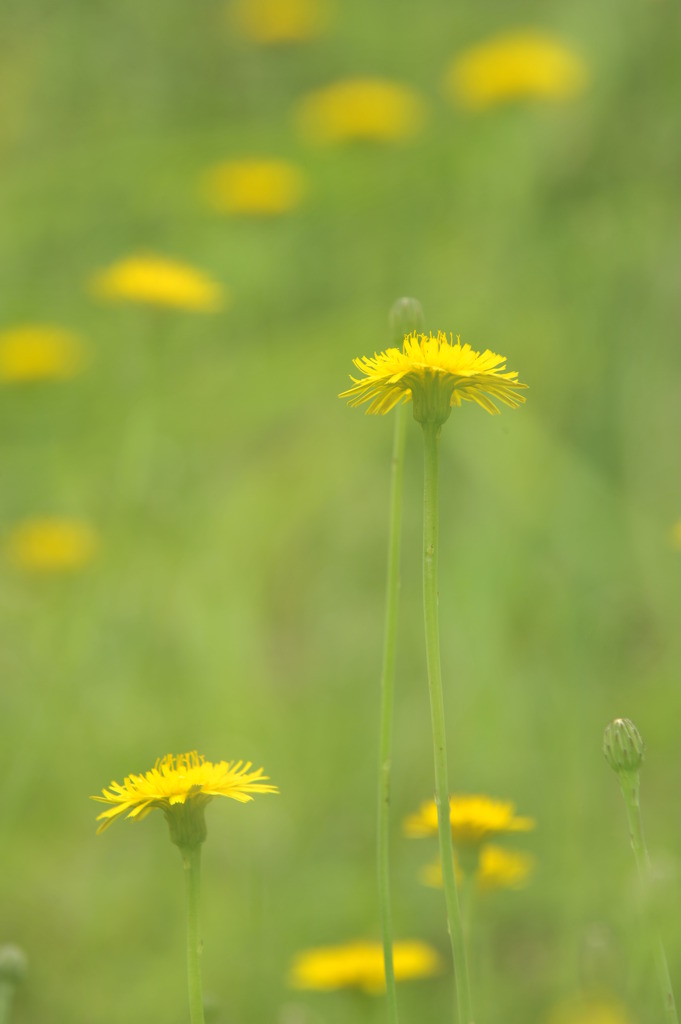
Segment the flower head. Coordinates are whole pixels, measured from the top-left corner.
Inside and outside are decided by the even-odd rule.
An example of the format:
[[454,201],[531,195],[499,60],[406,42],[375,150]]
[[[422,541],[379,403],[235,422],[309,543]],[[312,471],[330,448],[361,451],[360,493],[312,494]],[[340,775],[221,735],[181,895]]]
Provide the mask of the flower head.
[[92,282],[92,290],[98,297],[113,301],[129,301],[195,311],[210,312],[220,310],[225,303],[225,296],[220,286],[201,272],[189,266],[160,257],[148,255],[136,255],[118,262],[96,275]]
[[[381,994],[385,989],[384,955],[381,943],[366,941],[356,941],[344,945],[321,947],[302,951],[296,956],[289,973],[289,986],[297,989],[330,990],[348,987],[356,987],[370,994]],[[418,941],[398,941],[393,944],[393,960],[396,981],[400,981],[432,976],[442,972],[442,962],[437,952],[425,943]]]
[[10,561],[21,568],[38,573],[56,573],[73,571],[79,569],[92,560],[98,546],[97,535],[90,525],[81,521],[66,519],[35,518],[23,521],[13,528],[6,541],[6,549]]
[[330,15],[330,7],[324,0],[264,0],[235,0],[230,11],[232,25],[243,38],[260,45],[273,45],[303,42],[323,34],[327,27]]
[[365,376],[359,379],[351,377],[354,385],[339,396],[348,398],[350,406],[358,406],[369,401],[368,413],[385,414],[402,401],[412,400],[415,418],[420,422],[445,423],[453,406],[460,406],[462,401],[474,401],[491,414],[500,412],[493,399],[514,408],[526,401],[518,392],[528,386],[519,382],[517,371],[506,371],[505,358],[490,351],[476,352],[467,344],[461,345],[458,336],[456,344],[441,331],[436,336],[415,333],[405,336],[401,349],[390,348],[371,357],[357,357],[353,363]]
[[535,97],[553,100],[569,100],[583,91],[587,80],[586,69],[580,57],[558,40],[540,32],[528,30],[503,34],[473,47],[458,56],[451,64],[446,75],[446,87],[453,99],[466,108],[480,110],[505,101]]
[[48,379],[65,379],[74,376],[82,369],[85,362],[85,350],[77,336],[62,328],[40,325],[24,325],[0,332],[0,382],[18,382]]
[[[532,818],[516,816],[513,802],[497,800],[485,795],[451,795],[450,800],[450,819],[453,843],[463,848],[480,845],[492,837],[500,834],[532,830],[536,824]],[[430,800],[422,804],[418,812],[408,817],[404,823],[404,833],[410,837],[423,837],[437,834],[438,828],[437,809],[435,801]]]
[[278,793],[277,787],[270,784],[262,769],[252,770],[252,763],[240,761],[212,763],[195,751],[178,755],[169,754],[157,760],[154,768],[141,775],[127,775],[122,785],[114,781],[93,799],[108,805],[107,809],[97,816],[97,821],[101,821],[97,831],[101,834],[118,816],[140,820],[156,807],[162,809],[170,826],[171,840],[180,846],[196,845],[204,841],[206,833],[203,812],[206,804],[216,796],[225,796],[243,803],[251,801],[256,793]]
[[[530,854],[523,851],[508,850],[500,846],[491,844],[483,846],[480,850],[474,878],[477,888],[483,892],[501,888],[517,889],[525,885],[533,869],[534,859]],[[443,884],[441,863],[439,859],[423,868],[420,876],[424,885],[441,888]],[[461,876],[462,872],[455,860],[455,872],[458,880]]]
[[331,144],[359,140],[386,142],[398,142],[412,138],[419,131],[425,116],[424,104],[420,97],[407,85],[376,78],[359,78],[338,81],[308,95],[299,104],[296,117],[299,129],[306,139],[319,144]]
[[209,170],[204,177],[204,193],[209,204],[220,213],[263,216],[274,216],[288,212],[300,203],[305,187],[302,173],[294,164],[283,160],[242,159],[226,161]]
[[638,772],[644,760],[645,750],[645,744],[636,726],[631,720],[624,718],[618,718],[609,723],[604,732],[603,745],[603,752],[607,762],[616,774],[627,773],[634,774]]

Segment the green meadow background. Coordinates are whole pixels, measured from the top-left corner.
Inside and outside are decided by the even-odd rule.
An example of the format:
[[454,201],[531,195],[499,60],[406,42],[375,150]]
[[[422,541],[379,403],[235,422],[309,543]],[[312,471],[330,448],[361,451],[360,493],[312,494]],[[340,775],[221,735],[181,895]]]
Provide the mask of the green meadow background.
[[[457,332],[475,348],[501,351],[530,387],[526,407],[491,418],[472,404],[454,412],[443,433],[440,601],[452,789],[511,799],[539,825],[513,842],[537,856],[529,888],[487,896],[477,924],[475,971],[480,1022],[543,1022],[557,1002],[599,985],[628,1004],[634,1022],[661,1020],[661,1005],[638,928],[634,870],[617,782],[600,754],[603,726],[616,715],[634,718],[648,744],[642,794],[648,839],[663,878],[661,920],[673,978],[680,987],[681,559],[669,536],[680,515],[681,5],[673,0],[471,3],[343,0],[327,37],[286,49],[260,49],[232,37],[222,2],[3,0],[0,44],[0,327],[51,322],[79,333],[91,348],[90,367],[72,382],[5,385],[0,393],[0,530],[36,514],[92,521],[102,538],[98,558],[82,573],[35,577],[0,561],[0,942],[20,943],[30,959],[30,978],[17,1000],[15,1020],[99,1024],[187,1021],[182,868],[160,813],[95,837],[93,793],[169,752],[197,749],[212,760],[244,758],[263,766],[282,792],[244,806],[218,799],[209,807],[204,863],[204,983],[214,1023],[334,1024],[384,1021],[383,1001],[356,993],[294,993],[284,983],[292,955],[305,947],[379,935],[375,871],[376,755],[392,417],[367,418],[338,400],[355,356],[386,347],[388,309],[400,294],[420,298],[429,328]],[[392,850],[396,934],[428,940],[449,958],[442,893],[419,885],[418,868],[435,857],[435,841],[403,839],[400,820],[433,792],[433,776],[420,592],[421,450],[415,423],[408,442],[396,708]],[[531,26],[555,33],[584,57],[592,78],[585,95],[566,104],[515,103],[477,115],[455,110],[442,94],[442,74],[452,55],[500,30]],[[296,137],[291,111],[298,97],[341,76],[380,75],[411,84],[429,103],[429,122],[413,144],[314,149]],[[231,291],[232,307],[210,315],[98,303],[87,289],[92,273],[138,250],[194,264]],[[205,167],[228,157],[279,156],[300,163],[310,182],[305,204],[288,216],[262,221],[222,217],[202,205],[199,183]],[[451,976],[400,986],[404,1021],[448,1020]]]

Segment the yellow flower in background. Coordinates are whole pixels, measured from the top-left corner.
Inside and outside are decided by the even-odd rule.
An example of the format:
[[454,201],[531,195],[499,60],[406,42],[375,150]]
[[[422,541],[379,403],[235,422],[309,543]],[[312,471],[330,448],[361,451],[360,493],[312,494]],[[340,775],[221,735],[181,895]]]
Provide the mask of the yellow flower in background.
[[[483,795],[451,795],[450,800],[450,821],[454,845],[465,846],[473,846],[486,842],[489,838],[506,833],[522,832],[532,830],[535,826],[534,820],[528,817],[520,817],[515,815],[515,804],[509,801],[502,801]],[[423,803],[418,811],[405,819],[404,830],[406,835],[413,838],[436,835],[438,831],[437,808],[434,800]]]
[[9,558],[17,567],[40,573],[56,573],[73,571],[81,568],[92,560],[98,547],[97,535],[92,527],[86,523],[69,519],[35,518],[23,522],[14,527],[6,542],[6,550]]
[[81,371],[86,361],[86,350],[77,336],[62,328],[44,325],[24,325],[0,331],[0,382],[19,382],[54,379],[59,380],[70,378]]
[[587,70],[581,58],[558,39],[537,31],[527,30],[500,35],[473,47],[456,57],[447,70],[445,82],[448,93],[457,103],[471,110],[478,110],[511,100],[530,98],[539,98],[551,100],[569,100],[584,92],[588,79]]
[[226,303],[226,297],[222,288],[200,271],[190,266],[153,255],[136,255],[118,262],[95,276],[92,282],[93,293],[100,298],[113,301],[129,301],[187,310],[209,312],[220,310]]
[[[366,941],[357,941],[343,945],[322,947],[301,951],[295,958],[289,973],[288,983],[291,988],[329,991],[352,986],[370,994],[381,994],[385,989],[384,957],[382,943]],[[393,945],[395,980],[400,981],[433,976],[442,972],[442,963],[438,953],[422,941],[397,941]]]
[[[211,763],[195,751],[178,755],[169,754],[156,761],[155,767],[144,774],[127,776],[122,785],[114,781],[100,794],[91,798],[109,805],[97,818],[101,823],[96,831],[101,834],[116,818],[123,817],[141,820],[155,808],[163,810],[169,823],[174,843],[181,837],[187,843],[189,832],[194,843],[204,841],[206,828],[203,822],[203,808],[216,796],[225,796],[243,803],[251,801],[256,793],[278,793],[277,787],[270,784],[262,769],[252,770],[252,762],[238,761]],[[196,827],[203,834],[197,838]]]
[[599,994],[578,996],[559,1004],[551,1011],[546,1020],[546,1024],[633,1024],[633,1020],[627,1008],[617,998]]
[[671,540],[672,544],[677,550],[681,551],[681,519],[673,527],[671,533]]
[[452,407],[461,405],[461,401],[473,401],[490,413],[499,413],[493,398],[513,408],[525,402],[525,398],[517,393],[528,386],[518,382],[516,371],[506,372],[505,358],[490,351],[476,352],[467,344],[462,346],[458,337],[455,345],[442,331],[437,336],[414,333],[405,336],[402,349],[392,348],[371,357],[356,357],[353,365],[366,376],[358,379],[351,377],[354,385],[339,396],[348,398],[351,407],[370,402],[367,413],[386,414],[401,401],[413,400],[415,418],[420,422],[432,414],[442,423],[446,420]]
[[358,140],[385,142],[397,142],[410,139],[418,133],[425,118],[425,106],[418,94],[407,85],[376,78],[344,79],[307,95],[300,101],[296,111],[296,120],[299,132],[309,141],[320,144],[330,144]]
[[[528,881],[534,865],[534,859],[530,854],[523,851],[508,850],[502,847],[490,844],[481,848],[475,873],[475,884],[480,891],[488,891],[501,888],[514,889],[522,888]],[[422,868],[420,877],[423,884],[433,887],[442,888],[442,864],[439,860]],[[455,873],[458,881],[463,874],[459,866],[455,861]]]
[[219,212],[246,215],[273,216],[286,213],[298,206],[305,190],[304,174],[296,165],[284,160],[242,159],[238,160],[228,160],[210,169],[204,177],[203,191],[208,203]]
[[302,42],[318,37],[326,31],[330,18],[331,10],[330,5],[324,0],[234,0],[229,10],[231,23],[239,35],[252,42],[262,45],[275,45]]

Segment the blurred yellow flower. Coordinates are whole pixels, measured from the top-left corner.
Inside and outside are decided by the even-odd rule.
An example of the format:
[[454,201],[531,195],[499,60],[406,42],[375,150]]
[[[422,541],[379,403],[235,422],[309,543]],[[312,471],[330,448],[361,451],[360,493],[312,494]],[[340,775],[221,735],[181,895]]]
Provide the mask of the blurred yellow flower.
[[256,793],[278,793],[277,787],[270,784],[262,769],[252,770],[252,763],[240,761],[212,763],[195,751],[184,754],[176,755],[169,754],[157,760],[155,767],[144,774],[127,776],[122,784],[112,781],[110,788],[91,798],[110,806],[95,819],[102,822],[96,831],[101,834],[118,816],[141,820],[155,808],[163,810],[171,826],[171,833],[185,827],[196,811],[200,811],[216,796],[222,795],[243,803],[251,801]]
[[78,337],[68,331],[58,327],[39,325],[25,325],[8,329],[0,333],[0,382],[18,382],[51,379],[65,379],[76,375],[83,367],[86,360],[85,349]]
[[230,8],[230,20],[236,31],[244,38],[261,45],[273,45],[303,42],[317,37],[325,32],[330,19],[330,5],[324,0],[234,0]]
[[681,551],[681,519],[673,527],[671,533],[671,543],[677,550]]
[[88,523],[67,519],[36,519],[25,520],[13,528],[7,539],[6,548],[9,559],[18,567],[35,572],[54,573],[77,570],[91,561],[96,551],[98,544],[96,533]]
[[452,407],[461,405],[461,401],[474,401],[491,414],[500,412],[492,399],[496,399],[511,407],[517,407],[526,400],[516,392],[528,386],[518,382],[516,371],[505,372],[505,358],[488,350],[478,353],[467,344],[462,346],[458,337],[455,345],[442,331],[436,336],[414,333],[405,336],[402,349],[392,348],[371,357],[358,357],[352,362],[366,376],[359,379],[351,377],[354,385],[339,396],[348,398],[351,407],[370,402],[367,413],[386,414],[401,401],[413,400],[415,418],[420,422],[432,415],[442,423],[446,420]]
[[296,112],[297,129],[310,142],[322,144],[330,144],[356,140],[366,140],[382,142],[397,142],[410,139],[418,133],[425,118],[425,106],[418,94],[407,85],[376,78],[344,79],[307,95],[299,102]]
[[130,301],[188,310],[210,312],[220,310],[226,303],[225,293],[219,285],[194,268],[168,259],[151,255],[136,255],[118,262],[95,276],[92,283],[94,294],[101,298],[114,301]]
[[272,216],[286,213],[299,205],[305,189],[303,173],[296,165],[284,160],[243,159],[226,161],[208,170],[203,180],[203,192],[209,204],[219,212],[235,214]]
[[576,997],[559,1004],[548,1015],[546,1024],[632,1024],[632,1018],[626,1007],[616,998],[603,995],[585,995]]
[[[509,850],[492,844],[481,847],[475,874],[475,883],[478,889],[485,891],[502,888],[518,889],[524,886],[528,880],[534,865],[534,859],[528,852]],[[421,873],[421,880],[425,885],[441,888],[443,883],[441,862],[439,861],[425,866]],[[455,872],[458,880],[463,872],[455,861]]]
[[[534,820],[527,817],[516,817],[515,806],[512,802],[497,800],[485,795],[451,795],[450,800],[450,818],[453,842],[461,847],[478,845],[499,834],[532,830],[535,826]],[[422,837],[438,834],[437,810],[435,801],[431,800],[423,803],[418,811],[405,819],[404,824],[405,834],[410,837]]]
[[473,47],[456,57],[446,72],[445,83],[449,95],[462,106],[474,110],[482,109],[510,100],[536,97],[552,100],[568,100],[580,94],[586,87],[588,76],[584,62],[578,55],[552,36],[534,30],[527,30],[500,35]]
[[[356,987],[370,994],[381,994],[385,989],[384,957],[382,943],[367,941],[356,941],[344,945],[321,947],[302,951],[296,955],[289,973],[288,984],[295,989],[331,990],[348,987]],[[408,980],[438,975],[442,970],[442,963],[437,951],[421,941],[398,941],[393,944],[393,958],[396,981]]]

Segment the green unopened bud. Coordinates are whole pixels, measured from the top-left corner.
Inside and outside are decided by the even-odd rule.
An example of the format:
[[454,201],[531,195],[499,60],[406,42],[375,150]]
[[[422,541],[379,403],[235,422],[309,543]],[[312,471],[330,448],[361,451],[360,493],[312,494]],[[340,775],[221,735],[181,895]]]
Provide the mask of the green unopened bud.
[[420,333],[424,330],[425,322],[424,314],[421,305],[417,299],[408,297],[402,297],[395,302],[389,313],[389,322],[392,339],[395,344],[401,344],[406,335],[416,332]]
[[605,728],[603,744],[603,753],[610,767],[617,773],[637,773],[643,763],[645,746],[640,734],[634,724],[629,719],[617,718]]
[[19,947],[9,944],[0,947],[0,984],[5,983],[12,985],[19,985],[25,980],[28,968],[27,963],[27,959],[23,951]]

